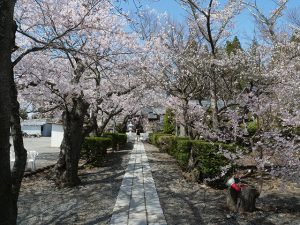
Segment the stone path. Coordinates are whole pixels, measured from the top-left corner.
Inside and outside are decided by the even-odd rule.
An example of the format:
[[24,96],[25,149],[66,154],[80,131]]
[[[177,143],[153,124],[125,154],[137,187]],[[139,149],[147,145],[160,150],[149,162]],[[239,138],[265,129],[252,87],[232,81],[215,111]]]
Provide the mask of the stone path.
[[130,159],[119,192],[110,223],[113,225],[158,225],[165,225],[167,224],[161,207],[158,196],[146,153],[142,142],[136,142],[132,151]]

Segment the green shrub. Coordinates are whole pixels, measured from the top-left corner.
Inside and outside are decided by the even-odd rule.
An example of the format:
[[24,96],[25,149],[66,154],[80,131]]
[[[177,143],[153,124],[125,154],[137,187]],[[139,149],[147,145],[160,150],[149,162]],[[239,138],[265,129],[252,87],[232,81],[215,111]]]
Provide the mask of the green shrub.
[[126,145],[127,141],[127,135],[122,133],[110,133],[106,132],[108,133],[104,133],[103,132],[102,137],[106,137],[111,139],[112,141],[112,148],[114,151],[120,149],[118,148],[122,148]]
[[180,138],[176,137],[177,145],[175,149],[171,152],[171,156],[172,154],[176,159],[181,168],[186,169],[187,169],[189,159],[190,155],[191,145],[192,147],[192,142],[186,138]]
[[247,125],[247,130],[250,136],[253,136],[256,132],[258,128],[256,119],[255,121],[248,122]]
[[296,135],[300,136],[300,127],[296,127],[294,130]]
[[176,136],[176,140],[179,141],[188,141],[191,139],[188,137],[182,137]]
[[222,171],[222,167],[230,165],[230,161],[218,151],[221,148],[230,152],[235,152],[235,146],[222,143],[216,143],[208,142],[197,140],[191,140],[187,137],[178,137],[161,133],[154,133],[149,136],[150,142],[160,148],[160,150],[164,151],[171,155],[175,158],[182,169],[186,170],[188,168],[189,158],[192,151],[195,164],[195,169],[199,171],[201,181],[205,179],[209,179],[214,180],[208,183],[213,186],[221,186],[218,184],[223,184],[225,179],[232,173],[233,167],[230,168],[225,176],[220,177]]
[[114,151],[117,150],[118,139],[116,134],[114,133],[104,133],[103,132],[102,137],[109,138],[110,138],[112,142],[112,146],[111,146]]
[[87,160],[87,163],[94,166],[99,166],[107,153],[107,149],[112,146],[112,141],[110,138],[96,137],[86,137],[84,141],[82,146],[81,153],[81,158]]
[[186,170],[188,165],[189,159],[189,155],[191,154],[184,152],[176,152],[175,157],[179,165],[182,169]]
[[158,133],[153,133],[150,137],[149,135],[150,143],[156,146],[162,150],[163,151],[170,153],[171,150],[176,148],[177,141],[182,140],[189,140],[189,138],[187,137],[178,137],[170,134]]
[[118,142],[119,148],[121,148],[125,147],[125,146],[127,142],[127,135],[124,133],[117,133],[118,138]]
[[190,142],[188,137],[178,137],[170,135],[160,133],[156,133],[152,139],[156,144],[156,145],[161,151],[166,152],[171,155],[174,156],[180,166],[184,169],[186,169],[188,164],[190,148],[191,148],[191,142]]
[[167,152],[169,154],[175,157],[178,163],[182,168],[186,168],[188,162],[190,149],[191,143],[187,137],[180,137],[164,135],[165,136],[159,136],[157,142],[157,144],[161,151]]
[[229,160],[219,152],[220,147],[225,150],[231,152],[235,152],[235,146],[222,143],[216,143],[208,142],[197,140],[191,140],[187,137],[178,137],[161,133],[154,133],[149,136],[151,143],[155,145],[175,158],[182,169],[186,170],[188,167],[189,160],[191,152],[193,153],[193,157],[195,162],[195,169],[199,171],[201,181],[208,178],[215,181],[207,182],[211,185],[216,186],[223,183],[226,178],[232,173],[233,169],[232,166],[224,177],[220,177],[222,171],[222,167],[230,165]]
[[171,155],[175,155],[176,152],[180,152],[189,153],[190,151],[190,147],[191,147],[189,138],[185,137],[176,137],[176,144],[175,148],[172,149],[171,154]]
[[158,147],[161,150],[170,154],[173,155],[173,152],[176,150],[177,146],[177,142],[181,140],[189,140],[189,138],[187,137],[178,137],[170,134],[160,133],[152,133],[150,134],[149,135],[149,142],[154,145]]
[[153,133],[151,137],[151,144],[152,144],[157,146],[158,145],[157,141],[160,135],[161,136],[166,135],[163,133]]
[[185,152],[185,153],[189,153],[192,145],[192,141],[188,139],[178,139],[177,137],[177,142],[176,151]]
[[149,137],[149,139],[150,143],[158,147],[159,147],[159,143],[158,143],[160,135],[161,136],[171,136],[173,135],[162,133],[152,133]]
[[[196,166],[200,174],[201,179],[203,179],[208,178],[213,179],[221,175],[221,168],[230,164],[229,160],[222,155],[223,154],[218,153],[220,147],[225,150],[232,152],[236,151],[234,146],[220,143],[213,143],[201,141],[192,141],[192,149],[194,156],[196,160]],[[222,178],[218,179],[216,180],[221,180]]]
[[171,151],[176,148],[176,136],[166,135],[161,135],[163,136],[158,136],[157,141],[157,145],[160,149],[161,151],[166,152],[170,154],[171,154]]

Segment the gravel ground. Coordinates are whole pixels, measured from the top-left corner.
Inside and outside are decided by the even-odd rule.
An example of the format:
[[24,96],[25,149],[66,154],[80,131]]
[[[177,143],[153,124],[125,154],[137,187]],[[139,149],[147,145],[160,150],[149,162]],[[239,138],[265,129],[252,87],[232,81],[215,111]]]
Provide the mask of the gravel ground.
[[80,186],[73,188],[66,188],[60,189],[56,188],[54,182],[50,179],[51,175],[49,171],[43,172],[27,178],[24,178],[18,204],[19,209],[18,220],[18,224],[23,225],[39,225],[66,224],[75,225],[84,224],[88,225],[97,224],[108,224],[112,214],[113,209],[127,164],[130,150],[124,150],[109,154],[103,166],[99,168],[87,169],[80,170],[80,178],[82,182]]
[[240,215],[230,213],[226,208],[225,191],[212,189],[200,184],[192,182],[186,182],[180,169],[176,162],[172,157],[165,153],[159,152],[157,148],[149,144],[145,144],[146,151],[150,164],[161,204],[168,224],[171,225],[199,225],[203,224],[208,225],[238,225],[236,224],[245,225],[300,225],[300,189],[288,190],[284,193],[275,188],[270,188],[270,184],[265,186],[261,195],[257,202],[257,212]]
[[[54,165],[57,161],[60,149],[55,147],[50,147],[51,143],[51,137],[47,137],[33,138],[24,137],[23,139],[24,143],[24,147],[25,147],[27,151],[36,151],[39,153],[36,159],[35,163],[36,169],[40,169],[45,167],[47,166]],[[11,137],[10,139],[10,143],[12,144],[11,149],[12,151],[13,149],[13,142]],[[31,167],[27,168],[26,169],[27,172],[31,171]],[[12,167],[13,166],[11,162],[11,169]]]
[[[165,153],[159,152],[157,148],[145,143],[145,147],[161,203],[168,225],[199,225],[203,224],[208,225],[291,225],[300,225],[300,193],[299,189],[289,189],[284,193],[275,188],[270,185],[266,185],[262,195],[258,200],[257,205],[258,209],[256,212],[242,215],[230,214],[226,207],[225,200],[225,192],[221,190],[215,190],[194,182],[188,182],[184,179],[181,171],[176,162],[172,157]],[[80,177],[82,181],[82,185],[74,188],[68,188],[60,189],[56,188],[51,178],[51,174],[46,171],[24,179],[23,182],[19,200],[19,211],[18,224],[26,225],[79,224],[108,224],[112,214],[113,209],[128,161],[130,149],[109,154],[103,166],[99,168],[87,169],[80,170]]]

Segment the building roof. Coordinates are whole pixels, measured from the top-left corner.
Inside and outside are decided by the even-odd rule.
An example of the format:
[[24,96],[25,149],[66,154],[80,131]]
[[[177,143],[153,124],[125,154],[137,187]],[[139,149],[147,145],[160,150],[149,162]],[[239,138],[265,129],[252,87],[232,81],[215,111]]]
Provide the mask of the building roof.
[[21,122],[21,125],[24,126],[41,126],[48,123],[52,123],[50,122],[48,122],[47,119],[28,119],[30,120],[25,120]]

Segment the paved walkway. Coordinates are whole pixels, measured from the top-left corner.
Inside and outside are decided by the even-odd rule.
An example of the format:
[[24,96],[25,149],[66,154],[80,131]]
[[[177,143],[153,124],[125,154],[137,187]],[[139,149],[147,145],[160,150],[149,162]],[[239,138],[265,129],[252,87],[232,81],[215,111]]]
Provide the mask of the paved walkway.
[[119,192],[111,220],[111,225],[167,225],[159,200],[154,181],[152,177],[151,171],[145,151],[144,146],[142,142],[136,142],[132,151],[130,159]]

